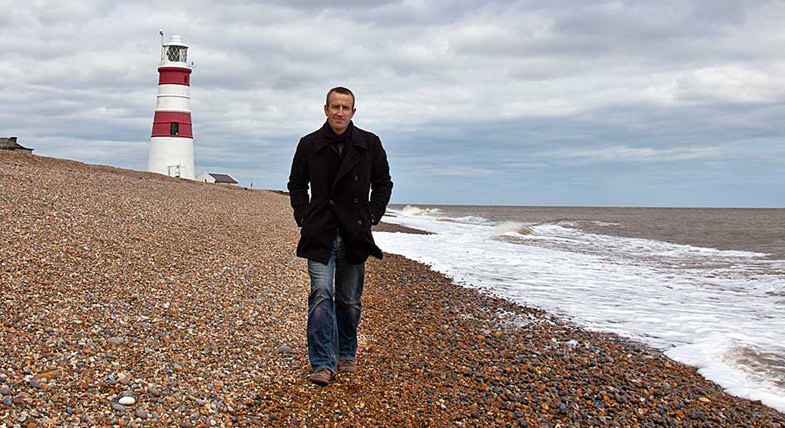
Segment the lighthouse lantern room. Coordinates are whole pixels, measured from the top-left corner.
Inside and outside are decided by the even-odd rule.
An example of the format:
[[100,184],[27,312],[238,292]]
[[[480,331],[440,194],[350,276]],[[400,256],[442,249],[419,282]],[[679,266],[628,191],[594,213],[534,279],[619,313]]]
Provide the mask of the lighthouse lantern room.
[[194,179],[194,156],[192,126],[190,104],[190,76],[193,68],[188,65],[188,46],[183,44],[179,36],[173,35],[168,43],[162,43],[161,60],[158,70],[159,74],[158,94],[153,123],[147,170],[175,177]]

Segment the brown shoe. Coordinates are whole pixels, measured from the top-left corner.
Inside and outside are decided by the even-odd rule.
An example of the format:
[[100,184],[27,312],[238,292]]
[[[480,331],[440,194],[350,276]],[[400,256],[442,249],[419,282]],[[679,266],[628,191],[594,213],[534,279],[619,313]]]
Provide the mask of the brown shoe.
[[337,366],[338,372],[349,373],[356,373],[358,368],[354,360],[339,360]]
[[333,378],[333,373],[327,369],[323,368],[318,370],[309,376],[309,380],[317,385],[324,386],[328,385]]

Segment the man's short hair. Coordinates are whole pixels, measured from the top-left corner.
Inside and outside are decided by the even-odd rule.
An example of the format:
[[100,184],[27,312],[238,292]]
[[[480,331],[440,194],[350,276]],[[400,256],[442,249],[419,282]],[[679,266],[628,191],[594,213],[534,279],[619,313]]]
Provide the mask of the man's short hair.
[[339,86],[340,87],[335,87],[329,90],[326,97],[326,104],[329,108],[329,99],[331,94],[335,92],[336,93],[338,93],[351,96],[352,98],[352,108],[354,108],[355,104],[355,97],[351,90],[345,87]]

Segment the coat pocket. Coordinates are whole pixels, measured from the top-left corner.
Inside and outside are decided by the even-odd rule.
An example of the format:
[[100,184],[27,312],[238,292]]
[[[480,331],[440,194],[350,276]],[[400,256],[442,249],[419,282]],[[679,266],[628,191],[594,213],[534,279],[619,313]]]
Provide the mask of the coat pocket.
[[311,203],[305,211],[305,213],[302,220],[302,227],[306,227],[304,226],[314,217],[313,215],[317,210],[317,206],[315,203]]

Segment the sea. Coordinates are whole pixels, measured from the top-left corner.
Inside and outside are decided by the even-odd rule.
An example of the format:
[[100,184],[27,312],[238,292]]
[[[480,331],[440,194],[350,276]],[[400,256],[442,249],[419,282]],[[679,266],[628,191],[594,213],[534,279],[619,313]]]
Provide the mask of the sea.
[[429,235],[374,232],[375,241],[383,250],[425,263],[459,283],[524,305],[544,309],[591,330],[613,333],[642,342],[663,351],[671,359],[696,367],[704,377],[722,386],[729,394],[761,402],[785,413],[785,209],[546,207],[422,205],[391,205],[382,221],[428,231]]

